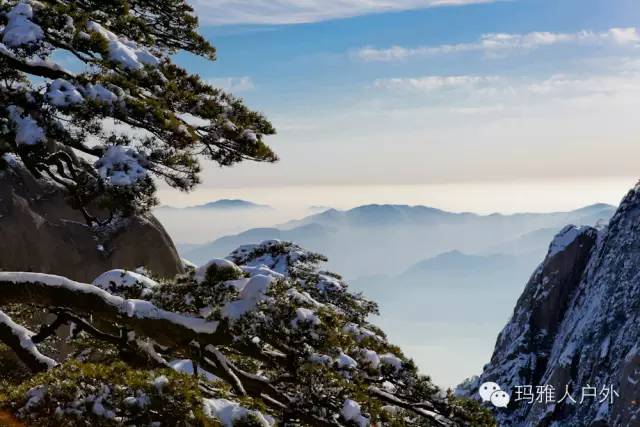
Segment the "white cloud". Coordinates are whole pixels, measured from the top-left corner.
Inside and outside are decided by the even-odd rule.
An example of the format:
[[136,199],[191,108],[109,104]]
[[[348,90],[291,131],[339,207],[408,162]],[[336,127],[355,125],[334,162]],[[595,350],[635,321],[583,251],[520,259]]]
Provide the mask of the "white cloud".
[[246,76],[239,77],[224,77],[212,78],[207,80],[208,83],[214,86],[225,90],[233,93],[242,92],[246,92],[255,89],[255,85],[250,77]]
[[374,13],[399,11],[440,6],[457,6],[482,3],[491,3],[498,0],[191,0],[190,2],[195,8],[200,20],[204,24],[220,25],[225,24],[287,24],[316,22],[333,19],[345,18]]
[[[524,96],[533,97],[538,97],[542,99],[589,96],[594,95],[605,95],[617,93],[640,94],[640,66],[613,74],[593,75],[557,74],[543,78],[512,78],[496,76],[428,76],[407,78],[403,77],[375,80],[373,84],[374,88],[383,90],[400,95],[400,99],[405,98],[409,94],[421,95],[428,92],[431,100],[438,99],[432,95],[445,94],[447,98],[442,98],[447,104],[466,99],[482,99],[488,101],[492,99],[504,102],[507,96],[517,103],[523,102]],[[454,92],[458,97],[449,96]]]
[[456,76],[428,76],[413,78],[397,78],[381,79],[375,80],[373,86],[377,88],[381,88],[389,90],[432,92],[446,90],[469,90],[486,86],[498,81],[499,77],[486,76],[454,75]]
[[470,43],[448,44],[433,46],[422,46],[411,48],[399,46],[393,46],[389,48],[383,48],[365,47],[353,52],[352,57],[364,61],[396,61],[419,57],[448,54],[462,52],[483,52],[489,55],[502,55],[513,52],[521,52],[541,47],[562,44],[587,44],[591,45],[608,44],[631,46],[636,47],[640,45],[640,33],[637,28],[631,27],[629,28],[612,28],[604,32],[582,31],[573,33],[534,32],[523,34],[493,33],[482,35],[480,39]]

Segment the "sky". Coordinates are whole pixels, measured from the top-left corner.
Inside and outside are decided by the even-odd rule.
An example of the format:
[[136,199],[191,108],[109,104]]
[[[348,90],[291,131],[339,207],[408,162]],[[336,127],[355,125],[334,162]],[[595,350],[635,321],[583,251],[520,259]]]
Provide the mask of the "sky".
[[[315,187],[330,195],[312,204],[355,205],[366,193],[373,202],[395,202],[408,199],[406,189],[413,188],[416,202],[430,204],[427,188],[468,185],[467,190],[439,202],[442,208],[465,204],[459,199],[472,197],[484,184],[498,192],[515,188],[514,196],[542,182],[547,190],[539,200],[477,205],[470,198],[466,211],[554,210],[568,204],[562,196],[577,182],[588,189],[592,183],[605,183],[608,189],[572,195],[570,208],[593,202],[616,203],[635,181],[640,153],[640,95],[640,9],[637,0],[393,0],[193,0],[205,36],[218,48],[218,60],[213,63],[182,53],[176,61],[215,84],[245,99],[248,105],[267,114],[279,132],[267,140],[282,159],[276,164],[247,163],[231,168],[206,167],[202,189],[188,197],[162,190],[163,203],[184,204],[230,194],[265,202],[268,194],[313,195]],[[377,191],[395,186],[403,191]],[[330,189],[335,188],[336,200],[332,203]]]

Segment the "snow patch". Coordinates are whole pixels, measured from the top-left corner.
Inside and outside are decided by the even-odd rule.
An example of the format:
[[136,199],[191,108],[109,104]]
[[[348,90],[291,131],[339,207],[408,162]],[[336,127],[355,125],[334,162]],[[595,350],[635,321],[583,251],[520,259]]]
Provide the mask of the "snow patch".
[[45,134],[43,130],[30,115],[24,115],[24,109],[11,105],[7,107],[9,113],[9,117],[16,127],[16,134],[15,141],[17,145],[36,145],[44,141],[45,141]]
[[341,412],[342,417],[347,421],[355,422],[359,427],[365,427],[369,425],[369,419],[363,416],[361,412],[361,408],[359,404],[351,399],[344,400],[344,403]]
[[94,165],[103,179],[109,184],[115,186],[131,186],[147,176],[147,168],[146,170],[147,161],[145,157],[139,153],[131,149],[118,145],[113,145],[108,147],[104,154]]
[[141,296],[148,295],[153,288],[154,288],[160,285],[153,280],[141,274],[121,269],[115,269],[104,273],[97,277],[91,284],[111,293],[116,293],[136,287],[142,288],[141,292]]
[[354,359],[347,355],[343,353],[341,353],[336,360],[337,367],[340,369],[345,369],[347,370],[356,369],[358,366],[357,362]]
[[50,103],[58,107],[65,107],[81,103],[85,100],[82,95],[74,85],[68,81],[63,79],[56,79],[49,85],[46,96]]
[[[169,362],[169,366],[176,371],[182,373],[189,375],[194,375],[194,368],[192,360],[188,359],[177,359]],[[198,370],[198,376],[203,377],[207,380],[213,382],[222,381],[220,378],[211,373],[204,370],[199,367]]]
[[159,60],[147,49],[143,47],[139,47],[135,42],[124,38],[120,38],[116,35],[99,24],[93,21],[89,21],[87,25],[88,30],[99,34],[106,39],[108,43],[109,59],[120,64],[126,69],[137,70],[141,69],[146,65],[155,66],[159,64]]
[[251,278],[240,291],[238,299],[230,302],[225,305],[222,310],[222,314],[223,316],[232,320],[238,320],[247,313],[254,310],[260,302],[267,300],[266,294],[273,280],[271,276],[258,275]]
[[4,30],[2,41],[5,45],[14,48],[37,43],[44,38],[44,33],[41,27],[33,22],[33,8],[28,2],[20,2],[13,7],[6,15],[7,20],[7,24]]
[[204,412],[208,417],[218,419],[224,427],[233,427],[235,423],[248,417],[252,417],[257,421],[260,426],[269,427],[275,424],[272,420],[268,420],[263,414],[258,411],[252,410],[242,407],[239,403],[230,401],[226,399],[203,399],[204,408]]
[[241,269],[232,262],[225,259],[212,259],[204,265],[196,269],[194,278],[196,282],[200,283],[204,282],[208,270],[211,266],[215,266],[221,269],[231,269],[240,273],[241,273]]
[[562,229],[555,237],[551,243],[547,257],[552,257],[556,255],[565,249],[579,237],[592,227],[585,226],[578,226],[569,225]]
[[318,318],[312,310],[305,308],[296,308],[296,316],[291,322],[291,326],[295,328],[299,327],[301,324],[305,325],[318,326],[321,322],[319,318]]

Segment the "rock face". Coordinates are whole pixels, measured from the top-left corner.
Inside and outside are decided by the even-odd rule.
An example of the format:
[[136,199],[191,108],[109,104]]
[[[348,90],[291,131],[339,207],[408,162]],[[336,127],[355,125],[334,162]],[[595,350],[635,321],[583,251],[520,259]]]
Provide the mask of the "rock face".
[[[640,184],[627,195],[606,229],[599,230],[589,227],[566,227],[552,242],[548,255],[532,276],[517,304],[512,318],[499,335],[493,355],[480,377],[462,387],[459,393],[476,397],[479,385],[489,381],[495,382],[512,395],[508,408],[495,410],[500,426],[534,426],[571,427],[640,426],[640,284]],[[555,391],[555,396],[540,397],[538,386]],[[559,402],[568,390],[577,402],[573,403],[567,398]],[[522,386],[531,386],[535,401],[530,401],[529,391]],[[598,395],[593,398],[594,389]]]
[[139,216],[128,219],[119,230],[108,237],[104,242],[98,239],[93,231],[88,228],[81,215],[65,202],[63,192],[56,186],[42,180],[37,180],[27,172],[16,161],[8,169],[0,172],[0,270],[11,271],[30,271],[62,275],[79,281],[90,282],[102,272],[115,268],[134,269],[143,265],[159,276],[172,277],[182,270],[182,265],[172,241],[160,223],[153,216]]

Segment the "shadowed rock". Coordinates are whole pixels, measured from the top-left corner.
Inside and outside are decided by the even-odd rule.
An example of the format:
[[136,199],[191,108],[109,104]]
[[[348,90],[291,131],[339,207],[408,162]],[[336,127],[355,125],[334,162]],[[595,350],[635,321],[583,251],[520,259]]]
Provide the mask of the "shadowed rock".
[[151,215],[137,216],[127,219],[118,230],[105,237],[97,237],[95,232],[87,226],[81,214],[69,206],[61,189],[52,183],[36,179],[23,169],[17,162],[0,173],[0,270],[11,271],[30,271],[61,275],[80,281],[91,281],[102,272],[115,268],[134,269],[143,265],[158,276],[171,277],[182,271],[182,265],[172,241],[160,223]]
[[[534,274],[517,304],[512,318],[500,334],[492,357],[480,377],[460,387],[458,394],[476,397],[478,385],[491,380],[513,395],[508,409],[495,410],[500,426],[586,426],[591,427],[640,426],[640,387],[640,227],[640,184],[628,193],[607,228],[599,231],[589,227],[567,227],[554,239],[549,254]],[[518,386],[531,386],[535,395],[537,386],[551,386],[556,390],[555,402],[517,400]],[[583,387],[596,388],[597,398],[588,397],[581,403]],[[568,398],[558,403],[568,389],[579,403],[570,405]],[[618,395],[611,394],[611,387]]]

